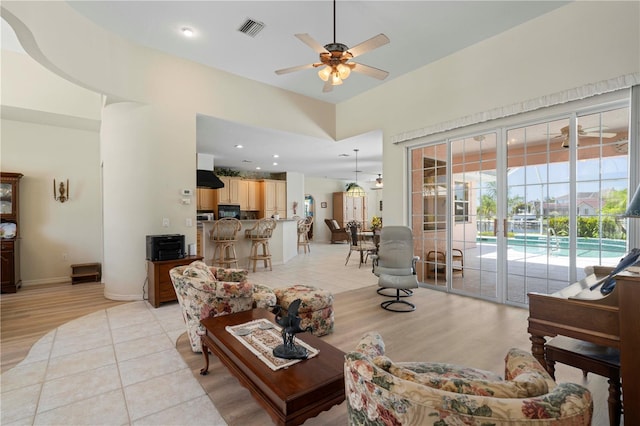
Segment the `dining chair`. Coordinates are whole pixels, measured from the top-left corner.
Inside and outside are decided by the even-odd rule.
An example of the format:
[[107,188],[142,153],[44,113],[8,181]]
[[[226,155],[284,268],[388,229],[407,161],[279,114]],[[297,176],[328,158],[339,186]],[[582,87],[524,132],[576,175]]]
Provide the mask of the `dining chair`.
[[352,252],[359,252],[359,268],[367,262],[369,254],[374,253],[377,249],[377,248],[372,239],[367,238],[364,233],[360,231],[361,227],[360,223],[354,221],[347,223],[347,229],[350,234],[350,248],[345,263],[345,267],[348,263]]

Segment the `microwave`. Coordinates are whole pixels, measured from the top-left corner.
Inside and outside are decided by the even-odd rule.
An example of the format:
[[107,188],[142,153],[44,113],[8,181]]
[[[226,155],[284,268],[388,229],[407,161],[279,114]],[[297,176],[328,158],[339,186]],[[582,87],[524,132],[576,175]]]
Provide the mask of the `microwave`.
[[231,218],[240,219],[240,205],[218,205],[218,219]]
[[200,221],[213,221],[214,219],[214,213],[212,212],[208,213],[198,213],[197,216],[197,220]]

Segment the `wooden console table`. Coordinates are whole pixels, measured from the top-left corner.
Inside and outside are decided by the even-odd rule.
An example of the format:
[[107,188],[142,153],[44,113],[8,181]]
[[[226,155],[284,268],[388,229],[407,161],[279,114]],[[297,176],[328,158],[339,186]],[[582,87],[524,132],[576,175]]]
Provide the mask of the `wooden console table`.
[[160,307],[160,303],[178,300],[169,274],[169,271],[173,268],[179,266],[187,265],[195,261],[204,259],[202,256],[188,256],[179,259],[156,261],[147,261],[147,269],[148,287],[149,303],[156,308]]

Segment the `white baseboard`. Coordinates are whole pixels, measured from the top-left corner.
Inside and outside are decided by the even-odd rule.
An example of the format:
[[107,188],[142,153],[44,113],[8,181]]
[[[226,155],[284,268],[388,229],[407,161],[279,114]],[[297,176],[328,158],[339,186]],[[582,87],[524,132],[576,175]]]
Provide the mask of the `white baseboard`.
[[110,293],[105,291],[104,295],[107,299],[119,301],[139,301],[144,300],[142,295],[140,294],[135,294],[127,295]]

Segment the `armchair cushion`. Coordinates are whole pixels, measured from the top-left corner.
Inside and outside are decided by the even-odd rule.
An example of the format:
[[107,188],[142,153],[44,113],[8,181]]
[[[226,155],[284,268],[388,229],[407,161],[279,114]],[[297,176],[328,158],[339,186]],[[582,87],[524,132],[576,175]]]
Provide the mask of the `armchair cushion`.
[[[593,406],[590,392],[580,385],[569,383],[555,384],[533,357],[526,352],[515,349],[510,350],[505,360],[506,382],[522,376],[520,386],[531,392],[527,387],[530,379],[527,375],[531,373],[535,383],[543,389],[540,379],[547,385],[548,391],[538,396],[524,397],[495,397],[496,391],[486,389],[484,382],[493,383],[499,382],[499,377],[491,372],[439,363],[418,362],[410,363],[394,363],[384,356],[384,344],[378,333],[370,332],[365,335],[352,352],[345,354],[345,384],[347,399],[348,421],[350,425],[392,424],[397,425],[497,425],[590,425]],[[407,379],[420,376],[438,378],[442,383],[450,381],[447,387],[432,386]],[[474,393],[472,382],[482,385]],[[461,388],[456,383],[463,383],[464,393],[457,392]],[[392,367],[403,375],[392,374]]]
[[215,274],[215,278],[220,281],[239,282],[246,282],[248,274],[248,269],[224,268],[211,268]]
[[384,355],[373,359],[374,363],[381,368],[402,379],[414,382],[437,389],[461,394],[482,395],[491,396],[499,398],[522,398],[542,395],[548,392],[548,385],[543,374],[537,371],[531,372],[522,372],[511,380],[505,381],[493,372],[441,363],[414,363],[410,365],[396,364]]
[[200,261],[195,261],[184,268],[183,275],[194,278],[211,281],[215,280],[214,274],[210,269],[204,262]]

